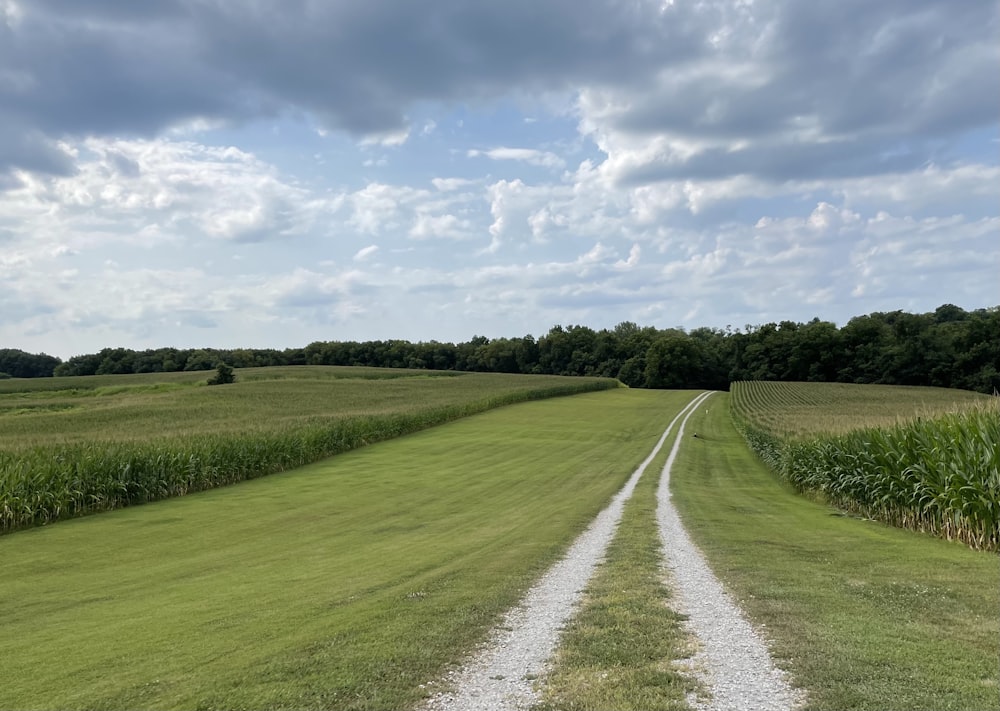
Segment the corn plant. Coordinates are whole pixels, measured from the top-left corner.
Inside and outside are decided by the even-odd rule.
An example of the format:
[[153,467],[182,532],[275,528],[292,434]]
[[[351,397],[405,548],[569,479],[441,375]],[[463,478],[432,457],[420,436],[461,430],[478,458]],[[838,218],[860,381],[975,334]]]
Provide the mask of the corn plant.
[[[214,432],[211,422],[201,422],[202,434],[178,433],[140,438],[128,430],[115,430],[85,441],[36,440],[19,448],[0,449],[0,533],[74,517],[179,496],[294,468],[332,455],[507,404],[616,387],[618,381],[601,379],[487,375],[478,388],[464,386],[449,397],[432,399],[432,404],[392,400],[366,414],[362,401],[335,405],[323,400],[325,410],[286,422],[253,422],[254,411],[239,429],[224,421]],[[230,388],[206,389],[227,391],[226,398],[241,398],[254,391],[252,384],[241,390],[239,382]],[[281,397],[281,385],[267,390],[258,407],[265,412],[267,398]],[[420,390],[401,391],[435,393],[441,387],[434,382]],[[140,416],[148,418],[158,415],[156,407]],[[195,415],[190,407],[179,412]]]
[[[764,461],[801,491],[816,494],[830,503],[862,516],[964,542],[977,549],[1000,550],[1000,405],[994,398],[973,398],[947,412],[928,416],[898,411],[895,425],[864,426],[864,416],[857,418],[863,425],[839,434],[824,433],[818,422],[835,420],[822,411],[839,407],[833,397],[822,403],[822,384],[737,383],[733,384],[733,418],[749,445]],[[780,392],[784,389],[802,391],[804,385],[819,402],[812,417],[813,432],[810,436],[780,435],[782,414],[773,412],[795,401],[794,394]],[[912,408],[927,413],[926,399]]]

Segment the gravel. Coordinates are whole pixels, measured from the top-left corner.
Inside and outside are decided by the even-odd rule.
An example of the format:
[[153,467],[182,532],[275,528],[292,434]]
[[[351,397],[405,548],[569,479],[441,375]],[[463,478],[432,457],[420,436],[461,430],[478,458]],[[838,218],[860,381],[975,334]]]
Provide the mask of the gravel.
[[508,615],[468,664],[427,685],[449,689],[431,696],[422,707],[424,711],[505,711],[529,708],[540,700],[534,682],[545,675],[548,661],[557,646],[561,629],[569,619],[619,523],[624,506],[645,469],[661,448],[676,423],[683,417],[677,437],[661,475],[657,516],[665,552],[665,567],[670,573],[669,583],[674,592],[673,608],[689,616],[688,629],[697,640],[699,651],[683,666],[702,681],[711,696],[691,696],[688,701],[701,711],[791,711],[803,702],[803,695],[789,686],[782,671],[774,666],[765,645],[715,577],[682,526],[669,496],[669,473],[679,448],[687,418],[712,393],[704,393],[687,405],[668,426],[654,448],[604,510],[576,540],[563,559],[551,568]]
[[563,559],[552,567],[527,594],[520,604],[510,611],[477,655],[462,668],[454,670],[432,685],[449,687],[451,691],[436,694],[428,699],[423,708],[427,711],[496,711],[528,708],[539,700],[533,681],[545,674],[547,661],[555,650],[561,629],[569,619],[598,563],[602,559],[620,520],[624,506],[643,472],[659,451],[676,422],[700,400],[700,396],[677,415],[667,428],[654,448],[608,505],[576,540]]
[[671,608],[689,617],[686,625],[698,641],[699,650],[690,661],[687,669],[701,680],[710,694],[710,698],[689,696],[688,701],[700,711],[752,710],[757,711],[784,711],[796,708],[804,702],[804,693],[790,687],[783,671],[775,667],[764,642],[746,619],[734,601],[711,571],[683,527],[671,500],[669,487],[670,471],[683,435],[685,418],[663,470],[658,492],[658,520],[665,553],[666,568],[671,572],[667,582],[674,592]]

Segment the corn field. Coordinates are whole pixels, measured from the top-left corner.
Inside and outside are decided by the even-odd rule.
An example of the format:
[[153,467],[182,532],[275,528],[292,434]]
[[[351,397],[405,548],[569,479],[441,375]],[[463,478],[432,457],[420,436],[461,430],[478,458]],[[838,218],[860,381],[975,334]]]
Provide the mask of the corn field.
[[[231,426],[212,432],[212,422],[202,422],[202,434],[176,434],[138,439],[126,432],[82,441],[46,441],[15,447],[0,448],[0,533],[75,517],[192,493],[294,468],[355,448],[402,435],[496,407],[524,401],[617,387],[617,382],[609,379],[564,379],[551,376],[504,376],[481,390],[466,388],[461,401],[420,407],[420,403],[400,403],[396,411],[311,417],[293,424],[259,424],[235,431]],[[219,389],[239,396],[238,384]]]
[[[801,491],[816,494],[828,502],[852,513],[901,527],[928,532],[984,550],[1000,551],[1000,401],[951,390],[952,404],[947,406],[941,392],[928,400],[925,392],[891,393],[896,402],[896,423],[870,426],[869,421],[884,421],[887,413],[877,401],[859,405],[864,390],[853,391],[850,398],[841,398],[825,384],[743,382],[732,385],[733,419],[751,448],[771,467]],[[805,400],[807,409],[798,411],[795,424],[783,429],[781,408],[794,408]],[[856,422],[855,429],[843,432],[839,424],[845,413]],[[898,404],[908,397],[913,398],[908,409]],[[871,400],[878,401],[879,391],[870,392]]]

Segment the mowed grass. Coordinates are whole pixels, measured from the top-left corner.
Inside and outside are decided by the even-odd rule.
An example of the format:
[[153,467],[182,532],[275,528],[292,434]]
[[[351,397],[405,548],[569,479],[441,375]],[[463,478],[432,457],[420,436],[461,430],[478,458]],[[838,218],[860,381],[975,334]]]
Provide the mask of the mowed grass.
[[515,405],[338,456],[307,467],[203,493],[15,533],[0,538],[0,620],[0,708],[45,709],[288,708],[387,709],[411,706],[435,687],[421,688],[470,650],[598,512],[650,450],[686,397],[664,392],[615,390]]
[[698,439],[689,438],[681,448],[672,476],[673,495],[686,526],[716,572],[770,639],[778,661],[809,694],[808,709],[936,710],[941,709],[986,710],[1000,708],[1000,565],[995,554],[972,551],[962,545],[842,515],[832,508],[799,497],[753,456],[732,424],[728,410],[729,395],[720,395],[694,415],[688,426],[699,434]]
[[595,709],[650,711],[674,711],[690,709],[685,697],[700,690],[697,680],[675,662],[690,656],[693,648],[690,635],[683,626],[683,617],[670,608],[672,593],[664,582],[663,553],[656,517],[657,491],[662,470],[676,436],[677,424],[658,455],[646,469],[625,506],[620,524],[601,565],[588,585],[582,603],[565,630],[542,687],[543,699],[534,711],[587,711]]

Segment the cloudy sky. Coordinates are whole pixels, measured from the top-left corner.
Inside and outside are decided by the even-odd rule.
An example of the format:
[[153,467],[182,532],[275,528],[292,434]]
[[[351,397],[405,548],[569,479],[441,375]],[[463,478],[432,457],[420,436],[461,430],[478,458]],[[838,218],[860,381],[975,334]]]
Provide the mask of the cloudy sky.
[[611,327],[625,319],[662,328],[724,327],[818,317],[838,323],[871,311],[929,311],[946,302],[970,309],[1000,304],[1000,5],[992,0],[517,0],[474,0],[156,0],[0,0],[0,345],[66,357],[110,346],[296,347],[317,340],[467,340],[474,336],[542,336],[553,324]]

